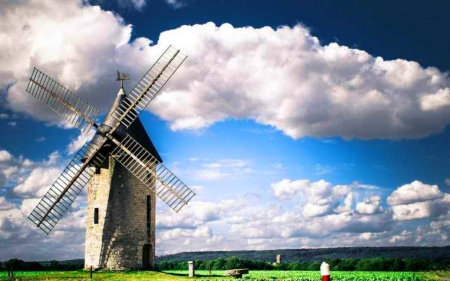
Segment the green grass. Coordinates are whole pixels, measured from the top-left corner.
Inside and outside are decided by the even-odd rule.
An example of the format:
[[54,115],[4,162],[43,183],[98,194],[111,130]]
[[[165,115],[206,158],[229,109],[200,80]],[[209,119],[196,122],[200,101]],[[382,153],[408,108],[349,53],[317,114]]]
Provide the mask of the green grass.
[[[332,272],[332,281],[414,281],[437,280],[448,280],[448,273],[440,272],[417,273],[405,272]],[[106,272],[94,272],[94,280],[122,281],[135,280],[151,280],[174,281],[193,280],[188,278],[187,271],[167,271],[163,273],[159,272],[145,271]],[[250,274],[244,276],[242,280],[267,281],[283,280],[284,281],[317,281],[321,280],[320,273],[315,271],[250,271]],[[89,272],[83,271],[47,271],[25,272],[15,272],[15,280],[64,280],[68,281],[73,280],[89,280]],[[208,281],[235,280],[224,275],[224,271],[212,271],[211,277],[208,271],[196,271],[196,280]],[[0,271],[0,280],[8,280],[6,271]]]

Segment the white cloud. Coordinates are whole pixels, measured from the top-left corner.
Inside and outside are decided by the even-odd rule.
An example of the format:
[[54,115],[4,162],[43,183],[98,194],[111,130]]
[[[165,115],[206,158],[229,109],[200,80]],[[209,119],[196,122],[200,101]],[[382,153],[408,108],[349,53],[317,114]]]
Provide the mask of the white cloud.
[[[131,74],[133,85],[137,81],[159,55],[167,46],[154,47],[150,50],[150,39],[140,38],[130,42],[132,26],[123,24],[123,19],[114,13],[101,10],[99,6],[88,6],[85,1],[77,0],[66,1],[64,6],[60,6],[60,1],[52,0],[44,2],[33,0],[3,6],[1,17],[2,23],[0,30],[5,42],[14,42],[14,44],[1,44],[0,49],[0,78],[0,89],[4,89],[8,85],[13,84],[7,91],[6,99],[10,109],[28,114],[36,118],[60,124],[64,124],[58,116],[43,106],[26,92],[27,79],[33,67],[36,67],[78,94],[80,96],[102,110],[106,110],[113,100],[118,89],[118,84],[111,82],[117,69]],[[146,1],[134,1],[139,6]]]
[[14,186],[13,192],[17,194],[29,196],[34,197],[42,197],[59,176],[61,172],[61,169],[53,167],[38,167],[33,169],[27,178],[22,181],[15,188]]
[[75,153],[88,141],[92,139],[95,134],[95,132],[93,129],[86,134],[80,133],[80,134],[77,138],[72,140],[67,147],[67,152],[70,156],[71,155]]
[[0,150],[0,162],[4,162],[9,161],[12,159],[12,156],[8,151],[4,150]]
[[165,0],[167,4],[171,7],[175,9],[177,9],[187,6],[187,5],[186,1],[180,0]]
[[442,109],[443,108],[450,106],[450,91],[447,87],[446,89],[441,89],[437,92],[434,94],[427,95],[422,97],[420,101],[420,104],[423,111],[438,111]]
[[13,127],[17,126],[17,122],[15,121],[11,121],[7,123],[7,126]]
[[48,155],[48,160],[43,161],[43,164],[47,166],[49,166],[57,164],[58,160],[60,160],[60,155],[58,151],[55,151]]
[[[287,179],[282,180],[282,181],[271,184],[275,196],[281,199],[293,199],[298,193],[302,193],[308,196],[311,202],[317,203],[325,198],[330,196],[333,192],[331,183],[324,180],[320,180],[316,182],[311,182],[307,179],[303,179],[294,181]],[[336,191],[341,192],[341,186],[336,186]],[[345,195],[348,193],[344,191]]]
[[294,138],[300,138],[305,136],[320,137],[340,136],[344,138],[374,139],[419,138],[441,131],[450,122],[450,107],[445,101],[450,83],[446,74],[433,67],[423,68],[416,62],[401,60],[386,61],[379,57],[374,57],[363,51],[332,43],[325,46],[320,45],[319,40],[311,35],[308,29],[300,25],[291,28],[282,26],[276,30],[267,27],[256,29],[251,27],[235,28],[227,23],[219,27],[209,23],[204,25],[186,26],[162,33],[158,43],[173,42],[190,56],[163,95],[159,96],[151,106],[151,110],[170,123],[173,130],[204,128],[228,118],[251,118],[262,124],[273,126]]
[[[228,24],[218,27],[212,23],[182,27],[162,33],[157,44],[150,46],[151,41],[143,37],[130,42],[132,27],[124,24],[119,15],[101,10],[98,6],[81,5],[81,0],[69,0],[62,9],[57,0],[49,0],[43,4],[36,0],[6,5],[3,9],[1,31],[6,42],[15,42],[0,46],[0,74],[1,78],[0,88],[13,84],[7,91],[8,106],[13,110],[27,113],[36,118],[57,123],[62,121],[23,91],[33,66],[42,70],[102,110],[107,109],[118,86],[110,82],[116,69],[129,72],[132,78],[130,85],[134,84],[168,45],[174,45],[190,56],[165,89],[150,106],[150,110],[169,123],[172,130],[200,129],[230,118],[252,119],[259,123],[274,127],[293,138],[339,136],[345,138],[375,139],[418,138],[439,132],[450,122],[449,81],[446,74],[433,67],[423,68],[414,61],[399,60],[386,61],[363,51],[332,43],[323,47],[302,24],[292,27],[235,28]],[[145,1],[134,1],[137,7],[144,5]]]
[[304,193],[308,191],[316,195],[326,195],[329,191],[331,184],[323,180],[313,183],[306,179],[292,181],[288,179],[283,179],[282,181],[271,184],[275,196],[280,199],[291,199],[300,192],[304,191]]
[[1,197],[0,195],[0,210],[2,211],[6,210],[10,210],[10,209],[14,208],[14,205],[11,203],[7,201],[5,197]]
[[348,193],[344,200],[344,204],[340,206],[338,206],[335,210],[336,212],[341,213],[345,212],[349,212],[352,210],[353,204],[354,196],[353,192],[349,192],[351,193]]
[[389,241],[391,243],[395,243],[399,244],[399,241],[401,245],[401,243],[408,240],[412,240],[413,238],[413,234],[411,231],[403,230],[399,235],[395,235],[390,238]]
[[406,184],[393,191],[391,195],[387,199],[387,203],[392,206],[393,216],[393,220],[413,220],[425,218],[442,216],[447,214],[450,209],[450,195],[440,191],[437,185],[429,185],[418,181],[414,181],[410,184]]
[[6,187],[12,182],[18,179],[29,171],[29,169],[35,164],[31,161],[21,156],[15,158],[11,153],[6,150],[0,150],[0,187]]
[[423,201],[439,198],[443,196],[437,185],[428,185],[416,180],[410,184],[406,184],[400,187],[391,194],[387,199],[388,204],[393,205],[408,204]]
[[368,198],[363,202],[358,202],[356,206],[356,211],[361,214],[365,214],[370,215],[383,212],[383,209],[381,205],[381,197],[379,196],[373,196],[369,198]]
[[156,224],[157,227],[161,229],[174,228],[191,228],[199,226],[207,222],[218,220],[223,216],[224,211],[230,211],[242,205],[242,202],[231,200],[225,200],[217,203],[197,201],[190,202],[188,206],[183,209],[184,212],[176,213],[171,210],[166,211],[158,214]]
[[384,232],[378,233],[364,232],[366,233],[361,233],[359,236],[360,239],[365,240],[370,240],[379,239],[386,235],[388,233]]
[[[349,185],[340,185],[332,186],[329,182],[322,180],[316,182],[312,182],[306,179],[293,181],[285,179],[281,181],[271,184],[275,196],[280,199],[287,200],[295,200],[297,202],[306,204],[302,208],[302,215],[306,217],[313,217],[343,213],[349,213],[353,212],[353,202],[356,194],[363,192],[368,192],[365,190],[374,190],[371,185],[368,189],[356,183]],[[367,215],[369,214],[382,213],[381,200],[381,196],[372,196],[364,202],[359,202],[356,206],[356,211],[360,214]]]
[[0,119],[8,119],[9,117],[9,115],[5,113],[0,113]]
[[47,139],[44,137],[38,137],[38,139],[37,137],[35,141],[38,142],[43,142]]
[[409,204],[399,205],[392,206],[393,212],[394,212],[393,217],[394,220],[412,220],[438,216],[447,214],[450,207],[448,203],[444,203],[438,200],[428,200],[430,201],[418,202]]

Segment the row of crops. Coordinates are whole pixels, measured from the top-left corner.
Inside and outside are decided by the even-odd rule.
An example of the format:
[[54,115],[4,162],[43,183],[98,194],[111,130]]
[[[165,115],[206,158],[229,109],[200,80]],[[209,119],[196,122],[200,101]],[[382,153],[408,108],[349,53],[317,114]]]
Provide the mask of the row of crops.
[[[343,272],[332,272],[331,277],[333,281],[419,281],[434,280],[432,279],[425,279],[420,273],[406,272],[371,272],[355,271],[351,272],[347,271]],[[266,281],[317,281],[321,280],[320,272],[316,271],[250,271],[249,275],[244,275],[243,280]],[[203,277],[202,280],[206,281],[206,279],[215,281],[222,280],[230,280],[228,279],[219,278],[224,275],[224,271],[215,271],[213,270],[210,276],[208,271],[196,271],[197,277]],[[164,271],[171,274],[187,275],[187,271]]]
[[[401,281],[420,281],[425,280],[416,274],[408,272],[332,272],[331,276],[333,281]],[[297,271],[289,272],[285,271],[283,272],[277,272],[273,275],[272,272],[255,272],[251,273],[248,277],[250,279],[261,280],[279,280],[292,281],[290,280],[306,281],[321,280],[320,272],[304,271]]]

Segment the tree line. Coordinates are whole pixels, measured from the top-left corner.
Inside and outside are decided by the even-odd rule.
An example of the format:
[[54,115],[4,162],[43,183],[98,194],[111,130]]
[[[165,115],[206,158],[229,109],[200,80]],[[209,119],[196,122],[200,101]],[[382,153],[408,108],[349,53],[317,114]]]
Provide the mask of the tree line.
[[[388,258],[372,258],[368,259],[335,259],[325,260],[330,266],[331,270],[336,271],[419,271],[448,270],[450,267],[450,260],[436,260]],[[279,264],[261,261],[254,261],[245,259],[241,259],[233,256],[226,259],[221,258],[213,260],[194,260],[195,269],[202,270],[223,270],[243,268],[247,268],[251,270],[293,270],[316,271],[320,269],[321,262],[307,262],[299,263],[295,262],[289,263],[281,263]],[[188,266],[187,262],[169,261],[165,261],[157,263],[157,269],[162,271],[167,270],[186,270]]]
[[4,270],[9,271],[13,270],[16,271],[66,271],[84,269],[84,263],[61,263],[55,260],[47,262],[28,261],[29,262],[14,258],[2,263],[0,261],[0,270]]
[[[450,260],[430,259],[419,259],[409,258],[405,259],[395,258],[371,258],[367,259],[334,259],[324,260],[329,264],[332,271],[425,271],[446,270],[450,270]],[[225,259],[221,258],[212,260],[194,260],[196,270],[223,270],[243,268],[247,268],[251,270],[292,270],[315,271],[319,271],[321,262],[300,262],[282,263],[278,264],[270,262],[244,259],[233,256]],[[83,261],[67,263],[61,263],[57,261],[41,262],[31,261],[29,262],[18,259],[11,259],[5,262],[0,262],[0,270],[29,271],[60,271],[79,270],[84,268]],[[155,264],[155,269],[160,271],[171,270],[188,270],[188,263],[179,261],[162,261]]]

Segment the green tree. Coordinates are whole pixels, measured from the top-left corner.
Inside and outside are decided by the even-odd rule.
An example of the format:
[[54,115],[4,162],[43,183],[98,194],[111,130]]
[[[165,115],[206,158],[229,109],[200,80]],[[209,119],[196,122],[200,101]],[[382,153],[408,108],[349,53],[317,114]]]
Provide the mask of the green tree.
[[221,258],[219,259],[217,259],[214,263],[213,269],[216,270],[224,270],[225,268],[226,260]]
[[226,259],[225,269],[236,269],[244,267],[242,266],[243,262],[237,257],[233,256]]
[[12,269],[16,271],[17,270],[22,270],[26,269],[25,266],[25,262],[16,258],[8,260],[5,264],[6,268],[8,271]]

